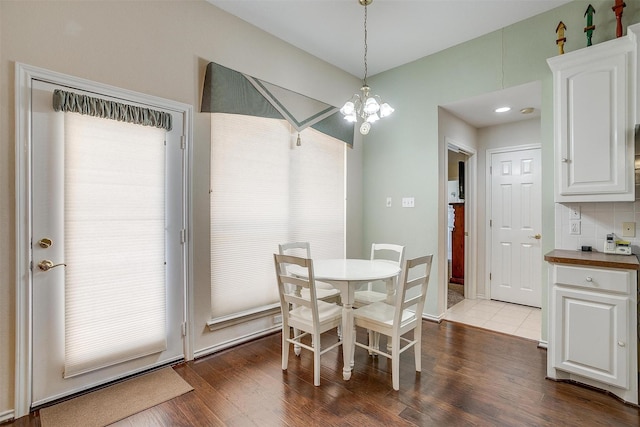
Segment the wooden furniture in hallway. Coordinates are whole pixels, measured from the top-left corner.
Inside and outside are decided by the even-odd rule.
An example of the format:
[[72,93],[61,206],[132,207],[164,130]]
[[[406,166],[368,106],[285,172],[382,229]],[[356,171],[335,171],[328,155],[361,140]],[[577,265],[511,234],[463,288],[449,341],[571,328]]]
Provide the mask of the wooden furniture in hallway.
[[452,245],[451,276],[450,281],[451,283],[464,284],[464,278],[465,270],[464,265],[465,259],[465,206],[463,202],[459,203],[451,203],[451,205],[454,209],[454,227],[451,233]]

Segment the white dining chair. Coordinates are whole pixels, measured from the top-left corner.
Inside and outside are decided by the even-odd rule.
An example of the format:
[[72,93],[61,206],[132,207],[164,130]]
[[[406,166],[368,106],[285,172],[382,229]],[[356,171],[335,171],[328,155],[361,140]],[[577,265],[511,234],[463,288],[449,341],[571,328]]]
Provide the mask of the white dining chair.
[[[370,259],[373,260],[379,259],[388,261],[400,266],[402,265],[404,258],[404,246],[395,244],[373,243],[371,247],[371,254]],[[354,296],[354,308],[358,308],[375,302],[384,301],[387,299],[387,293],[379,291],[374,289],[374,282],[369,282],[364,289],[355,291]]]
[[[310,242],[290,242],[288,243],[279,244],[279,254],[284,255],[290,255],[303,257],[311,259]],[[316,282],[316,291],[318,299],[330,302],[340,303],[340,291],[329,284],[328,283]],[[301,292],[302,296],[308,298],[308,290],[303,289]]]
[[[286,255],[274,254],[274,259],[282,316],[282,369],[287,370],[290,345],[291,343],[314,353],[314,386],[320,386],[320,356],[325,353],[342,344],[342,339],[338,337],[336,342],[323,349],[321,345],[321,334],[338,326],[342,320],[342,308],[334,303],[330,303],[318,299],[316,293],[316,284],[313,269],[313,261],[310,259]],[[286,267],[293,264],[307,269],[308,274],[306,278],[290,275]],[[309,298],[302,298],[299,292],[295,292],[296,288],[307,289]],[[303,338],[310,335],[312,338],[311,343],[303,342]],[[291,337],[292,328],[294,333]]]
[[[394,305],[384,301],[376,302],[355,310],[353,315],[356,332],[353,336],[352,345],[367,349],[370,353],[374,353],[391,359],[392,367],[392,382],[394,390],[399,390],[399,358],[401,353],[414,346],[415,367],[417,372],[421,372],[421,342],[422,314],[429,282],[432,260],[432,254],[404,261]],[[372,345],[358,342],[356,336],[359,327],[387,336],[391,343],[391,350],[385,352]],[[402,336],[413,330],[412,340]],[[413,288],[419,288],[417,293]]]
[[[305,242],[291,242],[279,244],[279,255],[289,255],[298,256],[311,259],[311,251],[309,242],[303,241]],[[316,282],[316,294],[318,299],[328,302],[333,302],[338,304],[341,302],[340,291],[328,283]],[[302,298],[309,298],[309,291],[305,289],[300,290]],[[295,355],[300,355],[301,350],[299,346],[295,345],[294,348]],[[339,325],[336,332],[341,336],[341,325]],[[298,332],[294,330],[294,335]]]
[[[391,262],[400,267],[404,260],[404,246],[395,244],[377,243],[372,243],[371,250],[370,260],[383,260]],[[359,308],[375,302],[386,301],[388,296],[386,286],[384,292],[374,289],[374,282],[369,282],[363,289],[355,291],[354,296],[354,301],[353,308]],[[372,346],[377,347],[379,342],[379,335],[374,333],[373,331],[369,331],[369,341]],[[393,283],[394,287],[394,294],[397,283],[397,278],[395,278]]]

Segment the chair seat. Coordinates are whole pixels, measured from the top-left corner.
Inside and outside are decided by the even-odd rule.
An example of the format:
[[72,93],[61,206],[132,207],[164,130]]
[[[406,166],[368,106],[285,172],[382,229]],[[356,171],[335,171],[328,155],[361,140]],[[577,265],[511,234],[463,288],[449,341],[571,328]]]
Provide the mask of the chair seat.
[[[318,308],[319,323],[323,324],[327,322],[331,322],[337,320],[341,321],[342,317],[342,307],[332,303],[326,303],[328,302],[317,300]],[[299,306],[290,311],[290,316],[292,321],[296,320],[308,323],[312,323],[312,313],[310,308],[305,306]]]
[[383,302],[387,299],[387,294],[385,293],[368,290],[361,291],[356,291],[354,294],[354,301],[356,305],[366,305],[377,302]]
[[[360,319],[387,327],[391,328],[393,326],[393,322],[395,307],[383,302],[376,302],[357,309],[354,312],[354,319]],[[401,326],[416,319],[414,311],[404,310],[402,313]]]

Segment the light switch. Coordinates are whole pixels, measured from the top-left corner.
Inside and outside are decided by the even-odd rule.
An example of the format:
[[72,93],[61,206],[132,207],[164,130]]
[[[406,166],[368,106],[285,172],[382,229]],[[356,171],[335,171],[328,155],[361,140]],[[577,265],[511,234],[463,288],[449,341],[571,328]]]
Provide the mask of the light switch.
[[581,212],[579,204],[578,206],[572,207],[570,211],[570,218],[573,219],[581,219]]

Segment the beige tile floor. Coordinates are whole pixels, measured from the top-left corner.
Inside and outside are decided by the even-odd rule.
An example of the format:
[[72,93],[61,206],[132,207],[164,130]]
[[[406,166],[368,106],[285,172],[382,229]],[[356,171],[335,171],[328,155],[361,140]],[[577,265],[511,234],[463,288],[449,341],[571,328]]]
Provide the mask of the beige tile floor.
[[467,324],[482,328],[539,341],[541,337],[541,309],[497,301],[476,299],[476,300],[465,299],[452,307],[446,312],[444,319],[449,321]]

